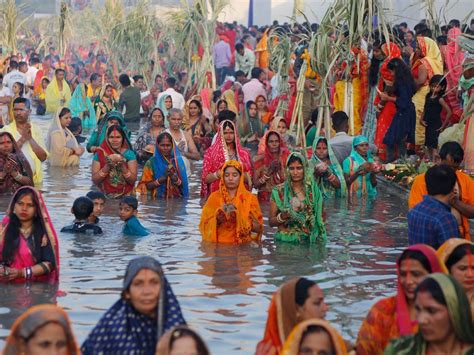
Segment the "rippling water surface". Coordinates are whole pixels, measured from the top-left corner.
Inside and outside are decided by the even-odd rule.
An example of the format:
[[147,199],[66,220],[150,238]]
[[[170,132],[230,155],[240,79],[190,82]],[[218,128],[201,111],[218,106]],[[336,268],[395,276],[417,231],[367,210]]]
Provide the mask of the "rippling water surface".
[[[133,238],[121,235],[122,222],[118,219],[118,202],[111,200],[107,201],[105,214],[100,221],[105,233],[101,236],[74,235],[59,233],[60,228],[73,220],[70,209],[74,199],[87,193],[91,187],[90,171],[91,155],[86,153],[81,159],[81,167],[65,170],[47,167],[43,188],[45,200],[60,240],[61,272],[59,289],[66,295],[56,298],[56,288],[42,284],[34,284],[29,288],[19,285],[0,285],[0,349],[13,322],[24,309],[35,304],[55,301],[67,310],[71,318],[77,339],[81,343],[106,310],[118,299],[125,267],[129,260],[139,255],[149,255],[158,259],[162,264],[182,307],[186,319],[207,341],[214,354],[251,354],[263,335],[270,296],[282,282],[296,276],[306,276],[316,281],[324,290],[329,308],[328,318],[346,338],[354,340],[361,322],[369,308],[376,299],[393,294],[395,290],[395,261],[401,250],[407,243],[406,228],[406,199],[381,186],[376,201],[349,206],[338,200],[328,202],[325,207],[328,227],[328,242],[326,246],[304,246],[275,243],[272,238],[273,230],[268,227],[268,206],[263,205],[266,226],[262,247],[217,245],[202,243],[198,228],[201,210],[199,204],[199,172],[190,179],[191,198],[187,201],[143,201],[139,208],[139,218],[153,233],[147,237]],[[50,121],[35,119],[46,134]],[[0,211],[5,211],[9,198],[4,196],[0,200]],[[201,163],[194,165],[195,171],[200,172]]]

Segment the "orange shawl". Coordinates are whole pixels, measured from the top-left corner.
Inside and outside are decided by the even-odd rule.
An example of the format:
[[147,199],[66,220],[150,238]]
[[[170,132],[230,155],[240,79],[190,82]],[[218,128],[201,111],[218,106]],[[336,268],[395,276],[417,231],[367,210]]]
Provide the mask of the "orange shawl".
[[[248,243],[252,241],[260,242],[261,234],[252,233],[252,220],[251,215],[263,225],[263,218],[258,201],[256,196],[249,192],[246,188],[244,182],[244,171],[241,163],[234,160],[230,160],[225,163],[221,170],[221,177],[218,191],[212,192],[203,208],[199,228],[204,241],[223,243],[232,243],[237,244]],[[226,168],[231,166],[235,168],[240,172],[240,179],[236,194],[233,198],[229,195],[224,182],[224,173]],[[217,214],[225,204],[233,204],[236,208],[236,216],[235,221],[228,220],[217,226]]]

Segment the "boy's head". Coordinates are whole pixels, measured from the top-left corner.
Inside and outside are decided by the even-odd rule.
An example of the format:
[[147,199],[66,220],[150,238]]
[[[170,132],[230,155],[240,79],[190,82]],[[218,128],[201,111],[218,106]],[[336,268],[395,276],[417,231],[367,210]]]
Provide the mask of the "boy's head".
[[87,197],[78,197],[74,202],[71,211],[74,215],[77,221],[78,220],[86,220],[92,213],[94,209],[94,205],[92,201],[92,200]]
[[138,206],[138,201],[135,197],[131,196],[126,196],[121,199],[119,206],[119,216],[122,221],[126,221],[136,214]]
[[86,197],[90,199],[93,203],[93,215],[96,217],[100,217],[102,214],[105,206],[106,198],[104,194],[102,192],[98,191],[91,191],[86,194]]
[[425,180],[428,194],[431,196],[443,195],[444,196],[449,195],[453,190],[455,186],[456,182],[456,175],[454,170],[450,166],[441,164],[443,165],[436,165],[428,169],[425,175]]

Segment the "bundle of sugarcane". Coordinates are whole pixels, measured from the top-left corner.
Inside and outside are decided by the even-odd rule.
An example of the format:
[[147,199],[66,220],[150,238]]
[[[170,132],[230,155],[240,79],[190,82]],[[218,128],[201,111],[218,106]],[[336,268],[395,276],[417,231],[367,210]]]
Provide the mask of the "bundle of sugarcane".
[[304,60],[301,67],[296,86],[297,91],[296,95],[296,99],[291,119],[290,127],[289,128],[290,134],[294,135],[296,139],[296,145],[302,147],[306,147],[305,136],[305,130],[303,112],[303,101],[305,86],[306,77],[305,74],[308,67],[308,64],[306,60]]
[[3,48],[11,52],[16,54],[18,49],[17,46],[17,36],[19,32],[24,26],[29,17],[26,17],[20,20],[20,13],[27,7],[24,5],[17,5],[15,0],[6,0],[0,4],[0,42]]
[[72,34],[72,26],[70,12],[69,7],[65,1],[61,1],[60,8],[60,12],[58,20],[59,24],[58,31],[58,46],[59,52],[62,58],[65,56],[69,40]]

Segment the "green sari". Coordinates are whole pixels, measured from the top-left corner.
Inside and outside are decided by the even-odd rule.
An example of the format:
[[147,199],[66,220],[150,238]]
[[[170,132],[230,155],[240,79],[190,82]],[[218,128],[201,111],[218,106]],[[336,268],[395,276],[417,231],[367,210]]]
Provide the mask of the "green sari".
[[277,205],[279,212],[288,212],[290,217],[287,223],[287,229],[278,231],[275,235],[276,240],[285,242],[300,243],[309,241],[311,243],[326,241],[326,229],[322,218],[323,198],[320,190],[314,180],[308,166],[308,162],[304,155],[298,152],[294,152],[289,155],[286,165],[286,176],[291,177],[289,172],[288,163],[292,157],[296,156],[302,161],[304,170],[305,199],[301,202],[303,206],[298,212],[293,209],[291,201],[296,196],[293,191],[291,183],[291,179],[289,178],[282,184],[273,188],[271,198]]
[[118,121],[120,126],[121,126],[125,133],[125,138],[130,147],[132,147],[130,140],[131,133],[128,129],[125,122],[122,114],[118,111],[110,111],[100,120],[97,127],[92,131],[89,139],[87,143],[87,151],[90,152],[92,147],[99,147],[105,139],[106,133],[108,126],[108,121],[114,119]]
[[[321,191],[324,198],[325,199],[336,196],[337,197],[347,197],[347,188],[344,176],[343,171],[330,145],[326,140],[330,164],[328,167],[329,172],[335,175],[339,180],[341,184],[341,187],[337,189],[332,186],[328,179],[329,174],[325,176],[320,176],[316,178],[316,182]],[[320,140],[326,139],[320,135],[313,140],[312,151],[311,164],[312,170],[320,163],[325,163],[317,157],[316,152],[316,148]]]
[[[474,344],[474,325],[470,310],[470,305],[464,290],[462,287],[452,276],[438,273],[427,276],[432,279],[440,286],[447,304],[449,315],[457,338],[464,343]],[[384,349],[384,355],[425,355],[427,351],[427,344],[420,331],[413,335],[405,336],[394,340]],[[474,346],[464,352],[464,354],[474,354]]]

